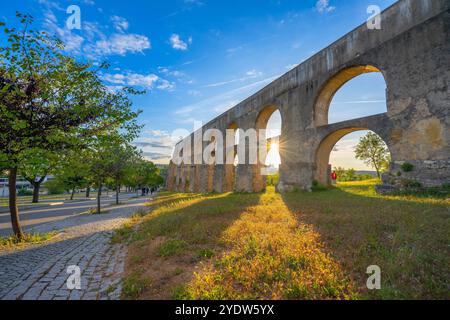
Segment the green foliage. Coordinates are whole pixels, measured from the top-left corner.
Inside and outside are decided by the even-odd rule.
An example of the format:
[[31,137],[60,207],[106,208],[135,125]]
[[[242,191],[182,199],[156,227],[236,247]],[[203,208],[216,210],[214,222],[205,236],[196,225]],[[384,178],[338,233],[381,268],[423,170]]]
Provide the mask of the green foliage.
[[277,185],[279,181],[279,173],[275,173],[275,174],[268,175],[267,178],[267,185],[270,186],[277,186]]
[[161,244],[157,251],[158,252],[158,256],[163,257],[168,257],[176,254],[181,252],[186,246],[186,242],[179,240],[175,239],[171,239]]
[[33,195],[33,191],[26,188],[20,188],[17,193],[18,193],[19,196],[29,196]]
[[[110,164],[110,159],[105,162],[100,145],[107,139],[117,142],[114,137],[119,136],[126,142],[132,141],[137,135],[141,127],[135,121],[140,112],[133,111],[130,95],[140,93],[128,87],[113,93],[102,84],[99,74],[107,67],[106,63],[94,68],[91,64],[79,62],[63,53],[64,45],[60,40],[40,31],[32,30],[33,17],[17,12],[17,17],[22,25],[18,28],[7,28],[3,22],[0,26],[0,33],[5,40],[0,48],[0,168],[20,170],[29,181],[36,182],[37,175],[42,179],[55,165],[54,160],[63,165],[58,168],[63,170],[56,175],[63,185],[72,189],[88,184],[90,176],[85,174],[84,169],[80,171],[70,166],[71,159],[87,150],[94,155],[90,158],[99,161],[90,163],[94,178],[97,184],[102,184],[107,177],[106,166]],[[20,226],[17,222],[14,227],[16,234],[21,234]],[[78,166],[82,166],[88,159],[82,158]],[[58,155],[57,160],[49,155]],[[14,214],[18,211],[13,209],[10,213]]]
[[341,167],[338,167],[333,170],[336,172],[338,181],[352,181],[357,180],[357,177],[354,169],[349,169],[347,170]]
[[410,172],[414,170],[414,165],[410,163],[406,162],[405,162],[401,165],[401,170],[402,168],[403,172]]
[[313,192],[316,192],[325,191],[329,189],[325,186],[321,184],[316,180],[314,180],[312,186],[312,188],[311,188]]
[[131,275],[127,277],[123,280],[122,295],[124,298],[133,299],[137,299],[142,292],[148,288],[150,286],[150,282],[148,278],[143,277],[138,274],[131,274]]
[[356,169],[351,168],[349,169],[345,169],[341,167],[340,167],[333,168],[337,175],[337,180],[341,182],[355,181],[359,181],[370,180],[374,178],[372,175],[368,174],[357,174],[355,170]]
[[204,248],[199,250],[197,255],[199,259],[200,258],[212,258],[215,254],[214,250],[208,248]]
[[50,232],[48,233],[43,233],[25,234],[23,238],[19,239],[15,236],[0,237],[0,249],[11,249],[15,248],[19,246],[23,246],[29,244],[37,244],[45,242],[49,240],[55,236],[57,234],[54,232]]
[[405,179],[403,180],[402,181],[402,185],[403,187],[408,189],[409,188],[414,189],[423,187],[422,186],[422,184],[415,180]]
[[387,170],[390,162],[390,154],[388,149],[386,145],[382,139],[376,134],[372,132],[368,132],[365,136],[361,138],[358,144],[355,149],[356,158],[361,160],[368,165],[374,168],[377,172],[378,178],[381,178],[381,173]]
[[56,179],[55,180],[51,180],[44,183],[44,186],[47,190],[49,195],[57,195],[64,194],[66,191],[66,189],[64,185],[60,183],[61,182]]

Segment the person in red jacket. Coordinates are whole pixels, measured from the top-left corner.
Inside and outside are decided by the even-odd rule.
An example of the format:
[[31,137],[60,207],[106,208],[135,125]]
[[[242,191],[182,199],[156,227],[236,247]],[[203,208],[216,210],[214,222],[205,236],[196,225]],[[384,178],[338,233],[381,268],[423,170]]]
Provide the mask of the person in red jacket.
[[332,184],[335,185],[336,185],[337,177],[337,175],[336,171],[333,171],[331,174]]

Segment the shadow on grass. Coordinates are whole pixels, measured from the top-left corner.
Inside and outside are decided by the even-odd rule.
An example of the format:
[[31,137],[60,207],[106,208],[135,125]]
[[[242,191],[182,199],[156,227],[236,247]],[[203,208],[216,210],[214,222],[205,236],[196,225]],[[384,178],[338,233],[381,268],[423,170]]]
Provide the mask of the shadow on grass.
[[226,246],[222,241],[223,232],[239,218],[243,212],[258,204],[261,194],[255,194],[179,194],[166,192],[159,195],[153,205],[153,211],[145,217],[137,229],[129,233],[131,244],[129,248],[126,265],[126,275],[122,294],[124,299],[164,299],[181,298],[180,293],[183,289],[195,276],[195,272],[199,271],[202,265],[221,255]]
[[[370,187],[346,187],[347,191],[339,188],[327,191],[310,193],[297,192],[280,195],[291,212],[295,213],[300,222],[312,225],[318,232],[328,251],[350,277],[364,298],[380,299],[448,299],[450,252],[450,214],[448,202],[441,200],[394,197],[382,198],[371,193]],[[369,265],[378,265],[382,272],[382,289],[373,291],[366,290],[367,277],[366,270]]]

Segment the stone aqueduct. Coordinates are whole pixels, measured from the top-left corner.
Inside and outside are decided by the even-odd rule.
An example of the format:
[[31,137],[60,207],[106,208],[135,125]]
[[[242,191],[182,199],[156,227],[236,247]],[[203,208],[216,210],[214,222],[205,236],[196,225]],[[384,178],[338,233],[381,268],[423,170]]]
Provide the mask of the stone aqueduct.
[[[425,186],[437,186],[450,182],[450,0],[401,0],[381,13],[381,30],[370,30],[365,23],[270,84],[260,91],[205,125],[202,131],[213,128],[225,132],[229,128],[246,130],[250,128],[263,129],[272,113],[279,109],[283,124],[280,139],[280,153],[281,157],[279,191],[288,191],[295,188],[309,190],[315,180],[325,184],[329,182],[329,157],[333,147],[343,136],[354,131],[366,129],[374,131],[384,140],[390,149],[392,160],[389,173],[383,175],[384,185],[397,185],[406,179],[417,180]],[[260,165],[239,164],[235,170],[234,165],[183,164],[177,165],[171,161],[167,185],[168,190],[188,192],[227,192],[231,191],[258,192],[265,188],[265,179],[261,174]],[[339,88],[356,76],[371,72],[381,72],[387,84],[387,113],[332,124],[328,124],[328,111],[331,100]],[[414,165],[413,172],[401,172],[400,167],[405,161]],[[194,140],[195,132],[185,139]],[[211,142],[203,141],[204,146]]]

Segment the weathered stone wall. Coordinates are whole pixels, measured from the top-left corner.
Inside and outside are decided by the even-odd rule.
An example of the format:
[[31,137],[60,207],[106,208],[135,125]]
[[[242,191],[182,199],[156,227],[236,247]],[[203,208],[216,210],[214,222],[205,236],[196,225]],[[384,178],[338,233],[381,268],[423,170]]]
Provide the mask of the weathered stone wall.
[[[295,188],[310,189],[314,180],[324,183],[329,183],[328,170],[329,155],[335,143],[345,135],[353,131],[369,129],[380,135],[389,147],[393,162],[389,173],[383,178],[385,183],[399,184],[398,163],[408,162],[414,165],[415,171],[402,174],[403,179],[416,180],[426,186],[434,186],[450,182],[450,169],[448,165],[450,157],[450,91],[448,85],[450,81],[450,0],[402,0],[382,12],[382,30],[368,30],[365,23],[284,75],[254,95],[205,125],[202,130],[216,128],[223,132],[230,127],[263,129],[267,123],[266,119],[276,110],[280,111],[283,125],[280,140],[280,154],[281,160],[279,190],[283,191]],[[368,72],[382,72],[387,85],[387,113],[328,125],[328,109],[334,93],[348,81],[359,75]],[[234,166],[227,165],[223,167],[209,168],[197,165],[190,190],[205,192],[213,191],[224,192],[233,190],[250,192],[264,190],[265,181],[261,174],[261,166],[242,164],[236,168],[237,176],[234,175]],[[174,190],[183,185],[183,179],[178,178],[182,170],[175,170],[171,167],[167,188]],[[187,139],[193,139],[195,132]]]

